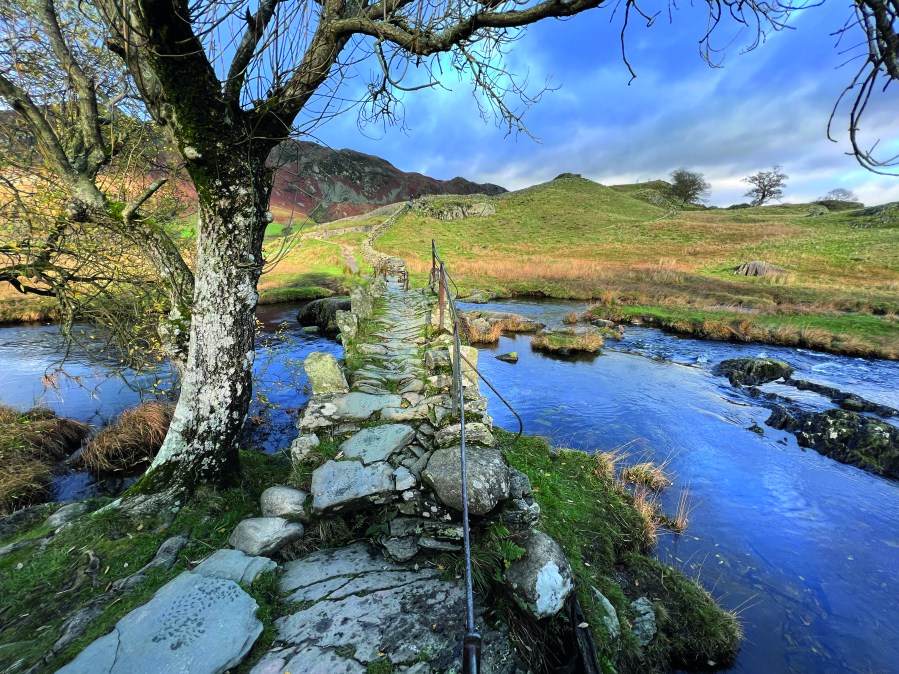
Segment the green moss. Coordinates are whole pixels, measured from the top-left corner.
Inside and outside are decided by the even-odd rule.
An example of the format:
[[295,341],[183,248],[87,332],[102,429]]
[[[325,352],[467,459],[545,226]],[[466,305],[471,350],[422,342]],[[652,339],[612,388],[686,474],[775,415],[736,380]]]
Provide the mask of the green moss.
[[367,665],[367,674],[393,674],[394,669],[391,661],[389,657],[386,656],[371,662]]
[[[46,671],[53,671],[71,659],[95,638],[107,633],[127,612],[144,603],[163,585],[188,567],[188,560],[202,559],[212,551],[227,546],[227,540],[237,523],[247,516],[258,513],[258,500],[262,491],[273,484],[286,482],[289,470],[279,459],[256,452],[241,452],[241,470],[233,486],[227,489],[202,488],[174,517],[168,512],[156,517],[131,519],[114,509],[82,517],[51,539],[40,554],[34,546],[0,558],[0,617],[4,622],[0,634],[0,672],[22,659],[22,670],[38,661],[60,636],[60,627],[66,618],[93,598],[103,594],[111,582],[135,572],[153,558],[162,542],[172,536],[189,535],[189,542],[172,568],[150,570],[145,581],[129,592],[111,601],[82,637],[75,641],[46,666]],[[88,550],[99,559],[100,565],[95,584],[83,572],[88,566]],[[34,538],[44,531],[39,526],[17,535],[16,539]],[[259,590],[258,602],[265,588]]]
[[335,294],[333,290],[320,286],[312,285],[301,287],[288,287],[265,289],[260,292],[258,301],[259,305],[269,305],[273,304],[295,302],[330,297]]
[[[652,543],[647,537],[644,521],[623,492],[618,489],[606,466],[591,455],[580,451],[560,450],[555,459],[544,439],[524,436],[512,444],[515,435],[496,429],[496,434],[511,465],[529,476],[534,497],[541,507],[541,527],[563,547],[571,564],[579,599],[596,642],[604,672],[642,672],[665,671],[672,665],[704,665],[709,659],[722,664],[733,658],[740,637],[739,625],[732,614],[720,608],[706,591],[679,571],[665,566],[648,556]],[[660,632],[647,647],[641,648],[628,628],[629,603],[640,596],[647,596],[657,604]],[[615,606],[622,627],[620,644],[614,644],[603,624],[604,611],[592,592],[594,586]]]

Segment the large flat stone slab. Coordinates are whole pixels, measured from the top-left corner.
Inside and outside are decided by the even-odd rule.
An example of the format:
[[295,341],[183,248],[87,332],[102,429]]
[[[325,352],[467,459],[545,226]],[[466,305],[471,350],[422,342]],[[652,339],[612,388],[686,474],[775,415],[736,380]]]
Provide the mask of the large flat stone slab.
[[331,461],[314,470],[312,477],[313,512],[320,513],[327,511],[332,512],[357,508],[372,504],[384,503],[390,500],[395,492],[395,483],[392,467],[385,462],[378,462],[367,466],[355,460]]
[[170,674],[176,672],[195,674],[218,674],[234,667],[242,660],[262,631],[262,623],[254,616],[258,607],[255,601],[233,581],[189,572],[184,572],[161,588],[148,603],[132,611],[118,622],[112,632],[96,640],[81,652],[76,659],[58,671],[67,674]]
[[415,430],[410,426],[403,424],[388,424],[364,429],[340,445],[340,449],[346,458],[360,459],[365,465],[389,459],[392,454],[402,449],[411,441],[415,434]]
[[[278,647],[263,656],[252,670],[252,674],[281,674],[288,672],[330,674],[367,672],[370,664],[389,658],[393,663],[415,663],[395,667],[394,671],[421,674],[436,672],[461,671],[460,653],[464,630],[465,600],[463,586],[460,580],[441,580],[437,570],[390,564],[363,543],[341,549],[322,551],[288,564],[285,578],[294,580],[288,584],[311,578],[317,579],[318,583],[305,586],[305,595],[313,605],[276,621]],[[484,639],[482,674],[510,674],[516,670],[516,661],[506,634],[482,623],[478,606],[477,621]],[[314,592],[317,585],[336,587],[318,601]],[[336,569],[345,573],[340,578],[332,575]]]
[[278,564],[266,557],[245,555],[241,550],[221,549],[212,554],[192,571],[197,574],[230,580],[242,584],[252,583],[260,574],[275,569]]

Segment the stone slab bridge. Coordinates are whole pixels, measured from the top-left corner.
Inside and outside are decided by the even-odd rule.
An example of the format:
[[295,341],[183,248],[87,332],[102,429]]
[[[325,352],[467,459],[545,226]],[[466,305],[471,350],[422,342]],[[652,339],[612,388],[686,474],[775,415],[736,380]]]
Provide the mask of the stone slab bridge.
[[[262,495],[261,516],[241,521],[230,538],[232,549],[217,551],[194,570],[180,575],[119,622],[113,632],[95,641],[61,672],[223,672],[241,663],[254,674],[364,674],[389,657],[393,673],[463,672],[462,644],[466,631],[466,593],[462,577],[448,577],[431,561],[436,553],[461,553],[463,540],[459,410],[453,404],[451,330],[448,310],[441,325],[433,288],[407,289],[404,261],[383,256],[386,275],[351,293],[351,310],[335,313],[346,355],[346,369],[327,354],[311,354],[304,364],[314,393],[298,422],[300,433],[289,450],[295,464],[321,463],[317,448],[323,440],[339,440],[339,452],[312,472],[311,493],[275,484]],[[462,346],[467,363],[462,364],[468,471],[468,502],[474,540],[493,523],[501,522],[528,553],[506,570],[503,581],[533,618],[558,614],[572,588],[570,567],[557,543],[533,527],[541,511],[531,496],[528,477],[510,467],[494,439],[491,419],[475,373],[477,350]],[[374,539],[316,552],[284,563],[278,551],[304,536],[305,527],[318,518],[375,510],[387,517]],[[278,586],[284,602],[296,609],[276,621],[273,647],[252,662],[243,662],[262,630],[254,600],[242,589],[263,571],[279,568]],[[485,622],[482,598],[475,597],[474,618],[482,639],[481,673],[526,672],[504,625]]]

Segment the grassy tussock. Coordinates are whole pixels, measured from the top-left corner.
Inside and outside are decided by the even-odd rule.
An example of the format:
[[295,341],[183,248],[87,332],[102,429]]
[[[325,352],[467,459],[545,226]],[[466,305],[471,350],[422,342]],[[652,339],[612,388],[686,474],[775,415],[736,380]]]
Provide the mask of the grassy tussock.
[[531,342],[532,348],[539,350],[564,354],[580,352],[587,353],[598,353],[605,343],[602,335],[594,331],[577,332],[571,331],[544,331],[532,337]]
[[479,329],[475,322],[470,321],[463,317],[461,320],[462,327],[466,338],[469,344],[494,344],[498,342],[502,334],[503,330],[502,322],[491,323],[486,330]]
[[90,470],[103,473],[112,472],[130,472],[140,468],[151,462],[161,446],[169,427],[174,410],[174,405],[158,401],[150,401],[125,411],[110,424],[99,432],[85,444],[81,457],[83,465]]
[[54,465],[76,450],[90,431],[90,427],[80,422],[58,418],[48,410],[37,409],[22,413],[4,406],[0,408],[0,515],[35,502],[44,495],[52,479]]
[[671,481],[665,472],[664,466],[660,466],[650,462],[644,462],[625,467],[621,472],[621,477],[627,482],[637,485],[643,486],[654,491],[659,491],[670,485]]

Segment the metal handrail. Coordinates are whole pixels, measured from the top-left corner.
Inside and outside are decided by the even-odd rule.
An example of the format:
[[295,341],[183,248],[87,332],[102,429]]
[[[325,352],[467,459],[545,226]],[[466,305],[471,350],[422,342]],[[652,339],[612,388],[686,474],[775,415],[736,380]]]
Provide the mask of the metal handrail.
[[[440,330],[444,329],[445,308],[448,303],[453,323],[453,407],[458,406],[460,422],[460,446],[461,492],[463,511],[463,548],[464,552],[466,603],[467,615],[466,634],[463,645],[463,674],[477,674],[480,668],[481,638],[476,628],[474,610],[469,513],[468,503],[465,405],[464,386],[462,370],[463,360],[482,381],[484,381],[515,416],[519,424],[519,430],[516,442],[523,432],[522,419],[510,404],[461,352],[461,318],[454,303],[458,296],[458,288],[447,272],[446,267],[437,250],[436,242],[432,239],[432,256],[431,285],[437,284]],[[450,281],[456,288],[456,298],[448,292]]]

